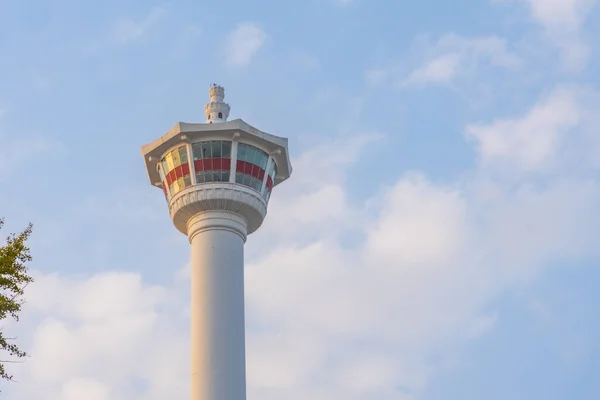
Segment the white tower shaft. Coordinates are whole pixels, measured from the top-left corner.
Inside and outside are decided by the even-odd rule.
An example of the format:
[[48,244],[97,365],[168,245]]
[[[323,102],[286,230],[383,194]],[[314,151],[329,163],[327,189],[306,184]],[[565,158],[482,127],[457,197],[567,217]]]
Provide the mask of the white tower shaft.
[[229,212],[217,211],[207,211],[193,216],[188,223],[188,235],[191,245],[191,400],[246,400],[245,369],[245,328],[244,305],[244,245],[247,229],[245,220],[238,215]]

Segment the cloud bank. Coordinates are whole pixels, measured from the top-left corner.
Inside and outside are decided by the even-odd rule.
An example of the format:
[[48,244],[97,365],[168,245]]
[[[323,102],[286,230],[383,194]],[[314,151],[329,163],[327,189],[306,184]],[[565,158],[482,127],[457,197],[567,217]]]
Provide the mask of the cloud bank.
[[[600,198],[600,187],[579,174],[553,168],[556,163],[569,161],[560,149],[582,150],[591,121],[585,116],[597,106],[595,94],[575,88],[559,87],[539,99],[526,114],[465,126],[465,135],[474,143],[480,163],[469,177],[447,184],[435,184],[420,172],[403,173],[396,182],[358,205],[347,202],[347,166],[361,163],[360,146],[379,140],[373,135],[356,136],[344,142],[327,142],[295,158],[295,177],[275,191],[266,225],[247,244],[264,250],[261,256],[248,261],[246,272],[248,327],[248,397],[266,399],[373,399],[416,399],[444,358],[450,360],[461,344],[492,330],[499,317],[489,306],[498,293],[537,276],[549,259],[583,257],[595,252],[593,241],[600,225],[595,210]],[[37,274],[22,324],[15,327],[25,348],[31,349],[32,359],[14,368],[22,383],[9,388],[16,399],[77,399],[84,395],[94,399],[160,399],[185,396],[188,384],[187,273],[177,274],[169,285],[151,285],[138,274],[114,271],[79,277]],[[512,166],[521,178],[515,181],[498,174],[495,164]],[[341,238],[350,230],[362,234],[363,239],[356,245],[346,246]],[[588,171],[597,169],[597,159],[577,153]],[[532,174],[545,172],[545,184],[540,187]],[[322,154],[344,154],[339,157],[322,158]],[[315,238],[305,232],[320,232]]]

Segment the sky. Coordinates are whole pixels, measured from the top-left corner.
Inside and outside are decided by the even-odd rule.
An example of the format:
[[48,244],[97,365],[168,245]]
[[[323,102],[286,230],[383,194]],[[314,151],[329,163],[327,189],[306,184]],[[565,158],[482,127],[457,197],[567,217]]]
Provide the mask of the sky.
[[594,400],[600,398],[600,294],[600,240],[600,8],[598,0],[425,0],[409,2],[375,0],[235,1],[212,2],[108,0],[101,2],[0,0],[0,215],[6,219],[3,235],[34,225],[31,268],[36,282],[26,288],[26,302],[19,322],[3,321],[2,330],[31,355],[25,362],[8,365],[17,383],[0,383],[3,398],[23,400],[158,400],[189,396],[189,242],[172,226],[162,192],[148,182],[140,147],[166,133],[176,122],[203,122],[210,83],[224,85],[232,116],[272,134],[288,137],[294,171],[291,178],[274,189],[264,226],[248,238],[245,250],[247,381],[249,399],[446,400]]

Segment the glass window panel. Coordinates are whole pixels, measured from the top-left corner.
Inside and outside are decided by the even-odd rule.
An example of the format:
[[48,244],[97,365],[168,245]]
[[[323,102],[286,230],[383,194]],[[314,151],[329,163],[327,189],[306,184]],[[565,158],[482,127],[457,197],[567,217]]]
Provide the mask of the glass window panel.
[[174,166],[176,167],[181,165],[181,162],[178,149],[171,151],[171,155],[173,159]]
[[229,182],[230,179],[230,175],[229,171],[222,171],[223,182]]
[[237,160],[246,161],[247,146],[244,144],[239,142],[238,147]]
[[250,176],[245,174],[243,174],[243,177],[242,184],[246,186],[249,186],[250,182]]
[[248,146],[246,152],[246,161],[250,163],[254,163],[254,159],[256,154],[255,148]]
[[181,164],[184,164],[188,162],[187,147],[188,146],[183,146],[179,148],[179,157],[180,155]]
[[235,182],[239,184],[242,184],[243,180],[243,174],[242,174],[238,172],[236,172],[236,177]]
[[202,154],[201,150],[202,148],[201,143],[193,143],[192,146],[192,151],[194,159],[195,160],[203,159],[202,158]]
[[201,143],[202,151],[201,149],[203,159],[210,158],[211,158],[211,146],[210,142],[203,142]]
[[205,172],[205,182],[214,182],[214,175],[212,171],[207,171],[209,172]]
[[177,181],[179,188],[179,190],[183,190],[181,189],[185,188],[185,184],[183,178],[181,177],[182,178],[178,178]]
[[256,165],[258,165],[264,170],[265,170],[267,165],[268,159],[268,155],[265,153],[261,153],[259,160],[259,163]]
[[184,181],[185,187],[187,187],[191,185],[191,175],[186,175],[183,177]]
[[248,158],[249,146],[244,144],[241,146],[243,147],[242,156],[241,160],[247,162]]
[[221,141],[213,141],[211,142],[212,154],[212,158],[221,158],[222,156]]
[[174,181],[171,186],[172,190],[172,194],[176,194],[179,190],[178,182],[176,181]]
[[232,143],[229,141],[223,141],[222,144],[222,157],[225,158],[230,158],[231,156],[231,149]]
[[250,148],[252,149],[249,156],[251,157],[249,161],[250,162],[253,164],[255,164],[258,162],[259,150],[254,147]]
[[255,164],[264,169],[263,165],[262,167],[264,161],[263,160],[265,159],[266,155],[261,149],[257,150],[257,156],[255,162]]
[[203,183],[205,182],[205,178],[204,173],[200,172],[202,173],[200,173],[196,175],[196,179],[197,183]]
[[167,165],[167,166],[166,170],[170,172],[175,167],[173,161],[172,154],[170,153],[168,153],[165,158]]

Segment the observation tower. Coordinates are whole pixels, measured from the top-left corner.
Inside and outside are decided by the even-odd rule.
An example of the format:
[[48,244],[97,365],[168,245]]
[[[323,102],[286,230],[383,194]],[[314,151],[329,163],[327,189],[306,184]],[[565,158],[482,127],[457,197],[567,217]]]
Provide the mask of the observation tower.
[[273,188],[290,177],[292,170],[289,158],[287,139],[262,132],[240,119],[228,121],[230,106],[224,102],[224,88],[213,83],[209,89],[210,101],[204,108],[206,123],[178,123],[164,135],[153,142],[141,147],[150,183],[162,189],[168,204],[169,213],[176,228],[188,237],[191,248],[191,400],[246,400],[245,361],[244,268],[244,244],[248,235],[256,231],[262,225]]

